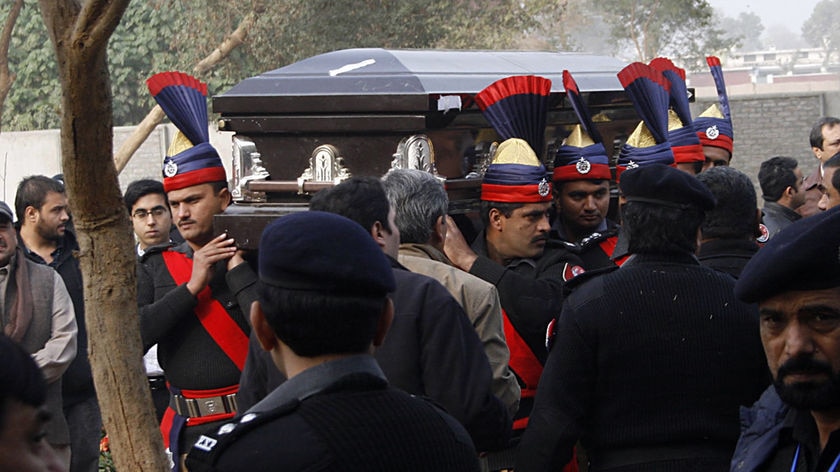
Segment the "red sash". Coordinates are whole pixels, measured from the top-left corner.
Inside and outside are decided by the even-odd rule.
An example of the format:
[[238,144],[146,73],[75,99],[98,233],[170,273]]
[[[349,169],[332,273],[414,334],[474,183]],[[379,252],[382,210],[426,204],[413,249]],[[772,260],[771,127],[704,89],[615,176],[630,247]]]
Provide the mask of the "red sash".
[[[538,383],[543,370],[543,366],[522,337],[518,333],[510,321],[506,312],[502,309],[504,331],[510,352],[510,359],[509,366],[526,385],[521,389],[521,398],[531,398],[535,396]],[[569,463],[563,467],[562,472],[578,472],[579,468],[575,449]],[[513,424],[513,430],[522,430],[526,428],[529,418],[525,417],[515,420]]]
[[[521,398],[531,398],[535,396],[537,387],[543,368],[543,366],[525,341],[516,330],[510,321],[506,312],[502,310],[504,327],[504,331],[510,352],[510,359],[509,366],[523,382],[525,384],[521,389]],[[523,429],[527,425],[528,417],[515,420],[513,427],[514,430]]]
[[[212,297],[211,289],[208,285],[197,295],[198,303],[194,311],[202,325],[214,341],[237,367],[240,371],[243,369],[248,350],[248,337],[245,333],[230,316],[222,305]],[[191,276],[193,261],[182,253],[166,249],[162,254],[168,270],[177,285],[186,284]]]
[[[618,236],[613,236],[603,240],[599,244],[600,248],[604,251],[604,253],[611,257],[614,251],[617,244]],[[621,266],[625,262],[629,255],[625,255],[613,261],[617,266]]]

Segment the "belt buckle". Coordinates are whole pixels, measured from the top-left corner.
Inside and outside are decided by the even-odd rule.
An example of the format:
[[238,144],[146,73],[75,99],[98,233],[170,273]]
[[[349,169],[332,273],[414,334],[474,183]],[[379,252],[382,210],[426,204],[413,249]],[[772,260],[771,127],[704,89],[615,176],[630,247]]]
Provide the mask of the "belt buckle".
[[175,394],[171,403],[173,408],[179,415],[192,418],[199,417],[236,412],[238,410],[237,399],[237,393],[220,396],[216,396],[201,398],[186,398],[181,395]]
[[226,413],[225,405],[221,396],[216,396],[212,397],[196,399],[195,400],[199,416],[208,416],[217,414]]

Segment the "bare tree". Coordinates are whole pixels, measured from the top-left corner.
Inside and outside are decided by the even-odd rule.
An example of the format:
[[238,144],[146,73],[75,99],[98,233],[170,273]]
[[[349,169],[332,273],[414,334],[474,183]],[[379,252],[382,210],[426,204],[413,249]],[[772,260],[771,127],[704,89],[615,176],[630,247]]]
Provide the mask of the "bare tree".
[[62,93],[61,139],[62,165],[70,199],[74,204],[76,226],[79,230],[80,261],[83,274],[90,359],[105,425],[111,439],[113,455],[117,469],[127,471],[165,471],[167,465],[141,360],[142,354],[136,303],[135,257],[132,250],[131,229],[122,200],[113,159],[111,83],[106,58],[106,46],[128,5],[130,0],[39,0],[40,9],[56,53]]

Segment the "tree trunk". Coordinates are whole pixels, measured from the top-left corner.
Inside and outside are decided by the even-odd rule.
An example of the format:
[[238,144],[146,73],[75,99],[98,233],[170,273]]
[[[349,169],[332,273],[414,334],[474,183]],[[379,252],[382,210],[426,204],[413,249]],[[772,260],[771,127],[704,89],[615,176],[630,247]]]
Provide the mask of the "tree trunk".
[[23,5],[23,0],[14,0],[1,33],[0,34],[0,116],[2,116],[2,112],[5,100],[15,79],[15,75],[10,73],[8,66],[8,55],[11,38],[14,27]]
[[62,93],[61,146],[64,176],[79,235],[81,269],[83,274],[90,359],[105,427],[109,435],[115,466],[122,471],[164,471],[168,468],[141,359],[142,354],[136,298],[135,260],[130,224],[123,203],[113,159],[111,87],[105,52],[108,41],[128,5],[129,0],[87,0],[81,4],[78,0],[39,0],[42,15],[56,50]]

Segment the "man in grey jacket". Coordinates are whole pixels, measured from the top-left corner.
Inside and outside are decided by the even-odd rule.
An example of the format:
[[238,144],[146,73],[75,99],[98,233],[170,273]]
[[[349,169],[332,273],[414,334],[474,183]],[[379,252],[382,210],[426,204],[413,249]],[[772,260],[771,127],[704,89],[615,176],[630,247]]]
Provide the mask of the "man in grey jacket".
[[520,398],[520,388],[514,375],[508,366],[510,355],[505,336],[500,301],[495,286],[454,266],[442,251],[447,228],[448,196],[441,182],[430,173],[415,169],[396,169],[388,173],[382,180],[391,207],[395,212],[395,222],[400,233],[399,262],[413,272],[423,274],[439,281],[461,305],[472,323],[482,342],[493,372],[493,393],[505,403],[512,416],[517,412]]
[[59,274],[50,267],[28,260],[18,245],[16,232],[12,222],[12,213],[6,202],[0,202],[0,295],[1,314],[0,325],[6,335],[30,353],[47,380],[47,392],[46,407],[53,419],[46,428],[47,442],[54,448],[65,465],[70,465],[70,438],[62,407],[62,376],[77,354],[77,329],[72,301]]

